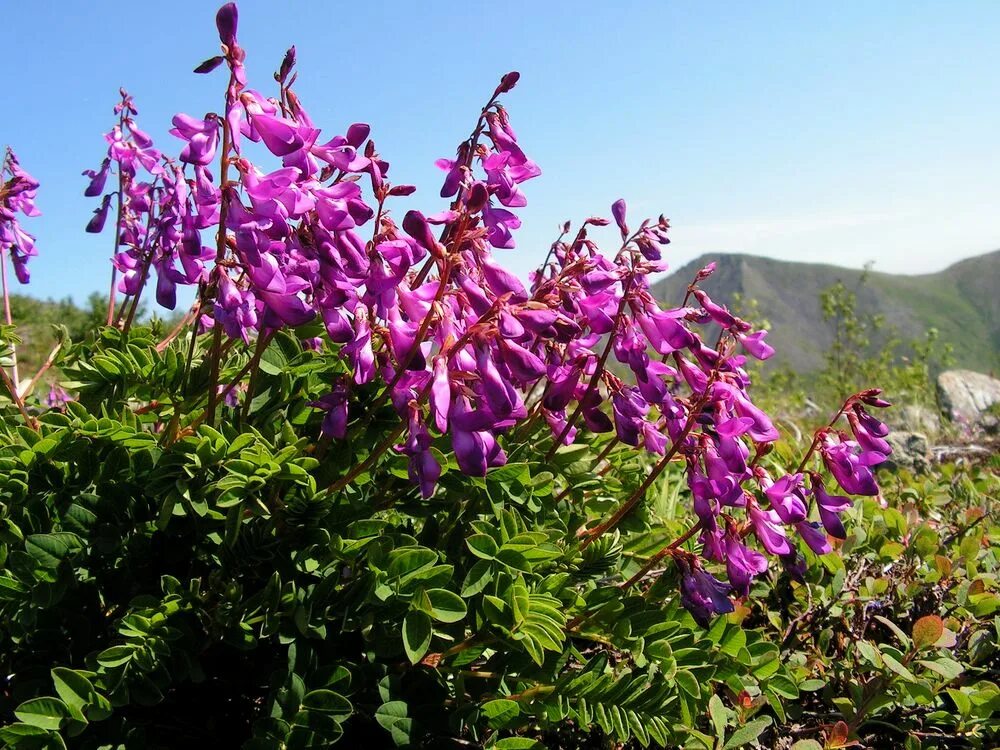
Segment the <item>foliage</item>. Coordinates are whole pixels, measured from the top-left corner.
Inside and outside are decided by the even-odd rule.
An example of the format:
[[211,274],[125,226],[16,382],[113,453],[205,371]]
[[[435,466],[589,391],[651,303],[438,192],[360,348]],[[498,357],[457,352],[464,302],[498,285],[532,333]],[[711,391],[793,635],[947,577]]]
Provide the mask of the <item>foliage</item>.
[[[821,292],[820,301],[824,318],[833,329],[833,343],[825,355],[826,366],[821,375],[822,387],[832,394],[832,401],[840,400],[850,392],[853,385],[866,382],[879,382],[897,403],[936,407],[936,396],[933,378],[939,371],[953,362],[952,344],[941,341],[937,328],[927,328],[923,338],[904,343],[894,331],[886,328],[884,316],[859,313],[856,292],[849,290],[841,280]],[[867,272],[859,278],[859,286],[867,283]]]
[[[889,508],[867,499],[848,512],[849,534],[839,553],[811,559],[802,584],[783,573],[760,578],[734,614],[703,629],[678,605],[672,571],[653,567],[632,590],[613,585],[641,570],[652,555],[692,522],[688,501],[675,502],[680,471],[667,471],[653,493],[661,499],[582,552],[566,538],[578,515],[600,509],[639,480],[644,459],[621,447],[609,453],[613,470],[599,475],[592,460],[607,438],[560,449],[549,465],[533,452],[469,484],[450,461],[440,483],[445,491],[423,501],[398,462],[382,477],[361,476],[350,490],[332,497],[316,490],[366,450],[363,440],[316,458],[317,445],[299,436],[318,429],[314,400],[340,359],[303,349],[291,335],[279,333],[263,355],[254,399],[230,411],[218,430],[202,425],[168,446],[162,430],[184,406],[182,345],[158,355],[146,328],[125,336],[106,328],[94,348],[76,347],[66,368],[76,378],[81,402],[39,415],[40,434],[20,425],[9,410],[2,439],[3,565],[0,581],[3,674],[11,675],[0,709],[12,719],[0,736],[11,747],[163,747],[233,736],[250,747],[369,746],[446,746],[455,737],[486,747],[582,747],[602,733],[619,741],[712,748],[776,744],[795,725],[798,739],[834,743],[838,736],[932,748],[959,737],[969,747],[985,747],[997,728],[1000,529],[988,506],[1000,483],[991,472],[945,467],[931,477],[893,476],[886,485]],[[604,485],[582,505],[553,497],[563,481],[579,489]],[[191,369],[195,383],[208,377],[200,346]],[[389,408],[371,418],[373,426],[392,418]],[[237,358],[225,372],[234,376],[243,365]]]
[[[126,336],[105,328],[95,349],[77,348],[68,367],[81,400],[39,416],[40,433],[18,425],[12,411],[4,423],[2,485],[5,565],[0,579],[4,674],[12,675],[2,710],[19,720],[0,732],[11,747],[61,746],[53,730],[81,748],[120,743],[170,747],[183,740],[254,736],[247,747],[321,746],[347,732],[345,743],[405,744],[463,735],[500,748],[512,729],[593,723],[619,738],[677,742],[684,727],[696,724],[710,696],[699,687],[709,678],[754,681],[753,670],[778,659],[774,649],[758,649],[738,668],[730,656],[746,640],[740,627],[722,622],[705,634],[679,606],[668,586],[651,600],[604,584],[637,567],[616,535],[580,551],[566,540],[567,527],[579,525],[553,497],[556,477],[582,488],[600,481],[591,468],[599,445],[562,448],[549,466],[533,454],[469,484],[450,461],[440,483],[449,490],[424,502],[406,478],[405,464],[378,479],[362,475],[348,492],[332,496],[317,490],[366,450],[364,440],[316,459],[313,443],[297,434],[317,430],[318,414],[309,407],[341,360],[305,350],[288,334],[279,334],[263,355],[254,397],[215,430],[203,425],[169,445],[152,427],[171,423],[184,404],[182,346],[171,347],[160,357],[146,329]],[[614,452],[615,477],[637,467],[634,453]],[[191,367],[195,383],[208,376],[201,351]],[[632,483],[612,478],[604,504]],[[586,622],[571,624],[566,613],[587,613]],[[225,374],[234,376],[243,363],[235,360]],[[392,419],[389,409],[371,422]]]

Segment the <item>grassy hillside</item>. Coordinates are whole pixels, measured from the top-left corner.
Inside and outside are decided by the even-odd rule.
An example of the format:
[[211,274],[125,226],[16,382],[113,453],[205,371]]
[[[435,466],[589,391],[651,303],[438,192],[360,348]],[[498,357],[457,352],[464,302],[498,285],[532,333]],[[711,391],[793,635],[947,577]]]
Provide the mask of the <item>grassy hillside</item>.
[[717,301],[731,303],[737,294],[745,301],[756,300],[760,315],[771,323],[770,339],[778,352],[773,361],[803,372],[818,369],[833,339],[833,329],[823,318],[820,302],[821,292],[839,281],[856,294],[859,314],[883,314],[886,328],[906,340],[922,337],[927,328],[938,328],[942,341],[953,344],[956,365],[989,373],[1000,368],[1000,250],[956,263],[940,273],[908,276],[869,272],[862,281],[863,271],[823,264],[797,263],[739,254],[723,254],[699,257],[654,286],[658,298],[679,305],[687,284],[698,269],[711,261],[718,262],[717,272],[702,285]]

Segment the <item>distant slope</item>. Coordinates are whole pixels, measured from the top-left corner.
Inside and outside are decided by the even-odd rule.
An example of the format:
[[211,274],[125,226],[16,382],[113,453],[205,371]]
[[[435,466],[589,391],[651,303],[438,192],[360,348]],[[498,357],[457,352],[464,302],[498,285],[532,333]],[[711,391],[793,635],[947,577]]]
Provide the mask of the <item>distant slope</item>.
[[859,313],[884,314],[886,325],[896,329],[905,340],[921,337],[928,327],[937,327],[943,340],[952,343],[958,366],[985,372],[1000,368],[1000,250],[962,261],[938,273],[908,276],[871,272],[863,285],[859,285],[862,272],[830,265],[791,262],[739,254],[706,255],[696,259],[653,286],[659,300],[675,306],[683,299],[686,287],[698,269],[715,260],[718,269],[702,286],[719,302],[731,303],[737,292],[745,300],[757,300],[761,316],[772,323],[769,338],[778,352],[773,361],[805,373],[823,366],[823,353],[832,343],[832,329],[823,319],[819,301],[821,291],[840,281],[857,294]]

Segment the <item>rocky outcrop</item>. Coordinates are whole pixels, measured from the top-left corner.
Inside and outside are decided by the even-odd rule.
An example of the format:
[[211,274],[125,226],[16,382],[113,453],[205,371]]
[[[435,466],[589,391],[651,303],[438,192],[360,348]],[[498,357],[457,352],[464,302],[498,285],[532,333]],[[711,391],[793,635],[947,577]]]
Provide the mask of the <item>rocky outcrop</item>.
[[935,410],[924,406],[913,404],[909,404],[901,407],[887,410],[886,419],[891,429],[906,432],[917,432],[933,436],[939,432],[941,427],[941,418]]
[[912,472],[918,473],[926,471],[930,468],[932,456],[927,436],[916,432],[892,431],[885,437],[892,448],[892,452],[887,459],[884,466],[891,470],[906,469]]
[[944,413],[953,423],[973,429],[995,430],[997,426],[996,414],[990,414],[991,408],[1000,403],[1000,381],[987,375],[969,370],[951,370],[940,373],[937,382],[939,402]]

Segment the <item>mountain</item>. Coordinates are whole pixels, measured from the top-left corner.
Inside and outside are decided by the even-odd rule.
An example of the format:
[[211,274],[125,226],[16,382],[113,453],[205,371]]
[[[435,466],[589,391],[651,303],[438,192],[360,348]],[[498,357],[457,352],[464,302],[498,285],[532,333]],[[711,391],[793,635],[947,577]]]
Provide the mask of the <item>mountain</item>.
[[686,288],[698,269],[715,260],[716,272],[701,285],[717,302],[731,304],[738,294],[743,302],[757,301],[759,318],[769,321],[771,330],[768,339],[778,352],[770,362],[786,365],[801,373],[821,368],[824,354],[833,341],[832,325],[824,321],[820,305],[820,293],[839,281],[856,294],[858,314],[883,314],[886,327],[898,333],[905,340],[921,338],[930,326],[939,329],[941,342],[952,343],[957,366],[989,373],[1000,368],[1000,250],[959,262],[938,273],[919,275],[898,275],[863,271],[822,264],[790,262],[743,254],[703,255],[653,285],[653,295],[669,306],[677,306],[684,297]]

